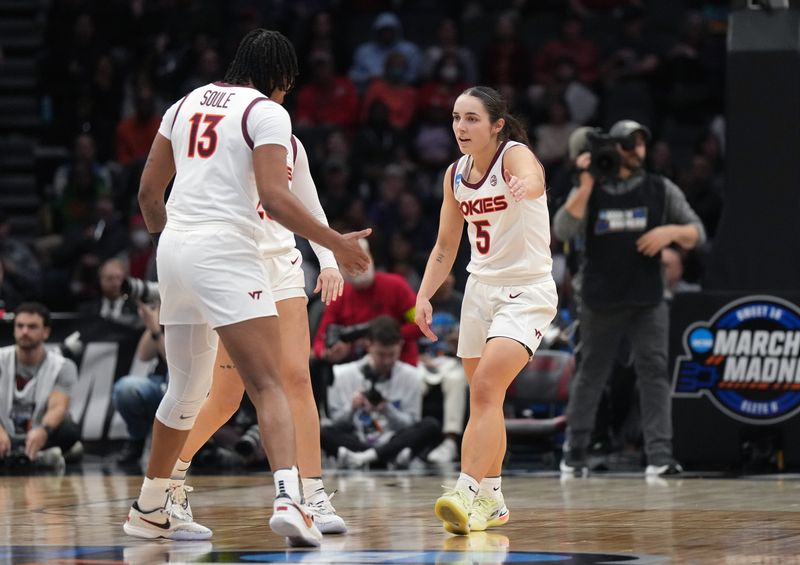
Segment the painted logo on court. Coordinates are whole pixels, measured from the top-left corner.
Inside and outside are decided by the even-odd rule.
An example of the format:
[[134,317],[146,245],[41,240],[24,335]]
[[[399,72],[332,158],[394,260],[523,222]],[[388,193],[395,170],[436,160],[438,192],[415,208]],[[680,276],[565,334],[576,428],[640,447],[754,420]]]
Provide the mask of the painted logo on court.
[[673,379],[673,393],[674,397],[693,398],[707,396],[722,412],[739,421],[758,424],[772,424],[789,418],[800,411],[800,308],[789,302],[772,296],[751,296],[733,302],[720,309],[710,320],[693,324],[685,330],[682,342],[685,354],[676,360]]

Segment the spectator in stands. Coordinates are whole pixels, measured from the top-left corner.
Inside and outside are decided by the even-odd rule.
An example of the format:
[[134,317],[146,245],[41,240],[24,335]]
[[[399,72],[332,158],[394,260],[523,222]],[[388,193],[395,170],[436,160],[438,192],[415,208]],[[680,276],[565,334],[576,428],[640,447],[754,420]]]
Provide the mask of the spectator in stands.
[[487,84],[500,85],[512,85],[516,88],[526,88],[530,82],[529,57],[528,51],[520,41],[517,26],[518,21],[516,13],[509,11],[499,15],[495,21],[494,33],[483,53],[482,60],[482,81]]
[[535,79],[541,83],[547,82],[556,71],[556,67],[564,60],[570,60],[575,67],[578,80],[587,85],[594,83],[598,77],[598,49],[593,40],[583,35],[583,21],[578,17],[571,15],[563,19],[560,38],[549,41],[540,49],[535,58]]
[[[416,366],[419,354],[416,340],[421,334],[413,320],[413,311],[416,301],[416,296],[405,280],[398,275],[375,271],[373,260],[369,269],[365,273],[353,277],[344,272],[345,282],[342,296],[337,300],[326,307],[313,340],[313,350],[317,358],[332,363],[338,363],[359,358],[363,353],[358,344],[333,338],[328,329],[334,325],[347,328],[354,325],[368,323],[380,315],[387,315],[394,319],[401,327],[403,342],[400,354],[400,360],[408,364]],[[362,239],[362,245],[369,254],[369,245]]]
[[158,360],[148,376],[132,375],[125,376],[115,382],[112,392],[112,404],[126,423],[129,438],[124,445],[116,460],[120,465],[131,465],[138,464],[142,456],[146,439],[152,427],[157,409],[166,390],[167,375],[166,357],[163,332],[159,323],[158,304],[138,303],[138,314],[145,327],[136,349],[136,356],[142,363],[149,363]]
[[366,107],[366,122],[360,126],[353,144],[353,154],[359,158],[353,160],[354,174],[373,188],[378,184],[386,166],[399,160],[399,155],[402,151],[407,141],[405,134],[391,127],[389,120],[389,109],[383,101],[376,100]]
[[80,438],[79,428],[71,419],[68,412],[72,388],[77,381],[77,369],[75,363],[63,357],[58,349],[47,349],[44,344],[50,335],[51,325],[51,314],[42,304],[30,302],[19,305],[15,312],[14,327],[14,344],[0,349],[0,459],[6,459],[17,454],[44,466],[64,467],[64,455],[75,447]]
[[413,43],[404,39],[401,22],[395,14],[389,12],[385,12],[378,15],[372,24],[372,39],[358,46],[354,55],[352,67],[349,74],[360,90],[364,90],[370,80],[384,75],[386,60],[391,53],[399,53],[403,55],[406,65],[402,76],[404,83],[413,84],[418,80],[422,60],[419,48]]
[[21,303],[24,301],[21,293],[9,279],[5,275],[3,262],[0,262],[0,318],[7,312],[12,311]]
[[[412,86],[407,79],[407,69],[408,63],[404,55],[398,51],[393,51],[386,57],[384,71],[382,75],[373,79],[369,84],[364,95],[363,105],[366,110],[377,100],[383,102],[389,110],[388,120],[391,127],[400,130],[406,129],[416,113],[418,92],[416,87]],[[365,111],[362,117],[362,121],[367,121],[369,112]]]
[[127,274],[125,266],[121,260],[113,258],[104,262],[99,271],[99,279],[101,294],[99,298],[83,304],[79,308],[79,312],[86,317],[100,318],[133,327],[141,327],[142,322],[138,312],[137,300],[130,296],[123,290]]
[[668,309],[665,302],[660,260],[662,250],[674,242],[687,250],[705,241],[705,229],[678,187],[668,180],[643,170],[647,143],[650,138],[649,129],[631,120],[623,120],[612,127],[608,133],[615,140],[620,162],[618,170],[596,178],[596,169],[588,169],[592,156],[586,152],[576,159],[580,169],[579,184],[556,214],[554,221],[555,234],[564,242],[583,232],[586,240],[582,272],[582,303],[580,314],[582,353],[579,368],[570,386],[570,397],[567,409],[568,430],[561,470],[566,473],[581,472],[588,468],[586,453],[599,401],[623,338],[629,336],[639,387],[647,463],[646,475],[670,475],[683,471],[672,455],[671,397],[667,370]]
[[[437,70],[442,67],[441,63],[445,59],[455,59],[460,71],[461,80],[467,85],[476,83],[477,77],[477,70],[474,56],[469,49],[459,44],[458,37],[458,28],[456,22],[451,18],[443,18],[439,24],[437,31],[437,43],[428,47],[424,53],[423,67],[423,75],[428,78],[434,78],[438,76]],[[446,103],[447,108],[452,108],[452,103]]]
[[351,133],[359,119],[359,97],[355,85],[348,77],[336,75],[331,53],[324,51],[316,51],[310,57],[309,64],[311,79],[306,85],[299,89],[293,125],[298,128],[334,126],[340,127]]
[[380,316],[371,322],[366,356],[356,361],[334,367],[334,381],[328,392],[328,405],[332,424],[321,429],[321,445],[328,454],[335,455],[342,466],[355,468],[374,463],[385,464],[394,460],[400,468],[407,466],[413,456],[438,443],[440,438],[438,422],[431,418],[421,419],[423,385],[419,369],[399,360],[404,338],[397,321],[388,316]]
[[155,110],[155,100],[152,88],[146,84],[140,84],[137,88],[135,100],[135,109],[134,114],[120,122],[116,129],[115,153],[117,162],[126,167],[146,158],[153,140],[160,124],[160,119]]
[[568,141],[570,134],[579,126],[571,121],[568,108],[562,99],[556,98],[550,101],[548,113],[549,117],[548,121],[537,127],[535,131],[536,143],[536,154],[547,172],[551,173],[554,168],[560,165],[567,156],[568,150]]

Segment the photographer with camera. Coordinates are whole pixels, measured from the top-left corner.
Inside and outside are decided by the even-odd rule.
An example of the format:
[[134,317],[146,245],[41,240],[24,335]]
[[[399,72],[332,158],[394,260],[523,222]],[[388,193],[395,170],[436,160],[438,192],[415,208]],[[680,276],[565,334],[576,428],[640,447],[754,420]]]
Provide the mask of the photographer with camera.
[[564,473],[578,473],[587,469],[586,453],[601,395],[623,338],[629,338],[638,380],[648,476],[676,474],[683,471],[672,455],[672,431],[670,394],[667,369],[668,308],[664,300],[664,289],[660,260],[661,250],[673,243],[689,250],[706,241],[704,227],[678,187],[668,179],[644,170],[646,144],[651,135],[648,128],[632,120],[623,120],[614,124],[607,135],[589,132],[588,147],[576,160],[579,171],[578,183],[554,218],[554,234],[565,241],[583,233],[585,248],[581,269],[581,301],[580,318],[582,353],[579,368],[572,382],[567,410],[568,428],[561,469]]
[[158,300],[158,291],[156,283],[128,277],[126,268],[123,262],[115,257],[102,263],[99,272],[99,279],[101,294],[99,298],[80,305],[79,312],[87,318],[100,318],[138,329],[142,327],[143,323],[138,314],[138,304],[140,300],[149,303]]
[[77,380],[77,367],[72,361],[63,357],[57,349],[47,349],[44,344],[50,334],[51,326],[50,312],[41,304],[33,302],[22,303],[15,311],[14,328],[15,345],[0,348],[0,461],[12,462],[22,465],[33,463],[44,466],[64,469],[64,456],[80,439],[79,427],[70,419],[68,411],[71,391]]
[[441,436],[439,423],[433,418],[421,419],[423,383],[419,368],[400,361],[403,338],[399,324],[389,316],[380,316],[372,322],[368,336],[367,355],[357,361],[333,366],[334,380],[328,391],[328,403],[332,425],[321,428],[321,444],[326,453],[336,456],[342,466],[357,468],[368,464],[394,461],[400,466],[406,466],[413,456],[439,443]]

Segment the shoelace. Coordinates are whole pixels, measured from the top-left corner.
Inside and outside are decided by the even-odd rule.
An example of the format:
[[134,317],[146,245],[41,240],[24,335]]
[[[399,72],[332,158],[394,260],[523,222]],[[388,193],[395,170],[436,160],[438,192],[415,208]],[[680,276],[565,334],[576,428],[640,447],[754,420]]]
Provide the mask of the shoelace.
[[457,489],[448,487],[444,485],[441,485],[444,490],[445,488],[444,496],[457,496],[466,509],[471,510],[471,505],[467,496],[465,493]]
[[[192,518],[188,513],[188,493],[193,491],[193,488],[185,484],[181,484],[170,488],[170,493],[169,498],[171,502],[169,512],[179,518],[186,520],[191,520]],[[172,510],[176,508],[180,510]]]
[[330,495],[326,494],[317,501],[307,503],[308,508],[314,513],[323,514],[335,514],[336,512],[330,501],[335,495],[337,491],[335,489]]
[[473,515],[477,509],[483,516],[488,517],[492,515],[497,510],[493,508],[496,504],[494,500],[488,497],[484,496],[477,496],[473,502]]

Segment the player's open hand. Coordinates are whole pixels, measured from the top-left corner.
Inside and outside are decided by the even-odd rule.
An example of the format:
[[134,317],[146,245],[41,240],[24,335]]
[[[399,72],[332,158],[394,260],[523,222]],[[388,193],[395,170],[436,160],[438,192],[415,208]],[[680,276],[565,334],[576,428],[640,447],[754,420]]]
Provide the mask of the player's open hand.
[[438,338],[431,328],[432,318],[432,306],[429,300],[418,296],[415,309],[415,322],[426,337],[435,342]]
[[321,270],[317,279],[317,283],[313,293],[321,292],[320,297],[324,304],[328,305],[342,295],[344,281],[340,272],[337,268],[329,267]]
[[341,269],[351,274],[356,275],[363,273],[368,269],[371,262],[370,256],[359,243],[359,240],[366,238],[371,234],[372,230],[368,228],[360,231],[344,234],[336,250],[332,250]]
[[503,175],[512,197],[517,203],[525,199],[528,195],[530,188],[524,180],[510,173],[509,169],[505,169]]

